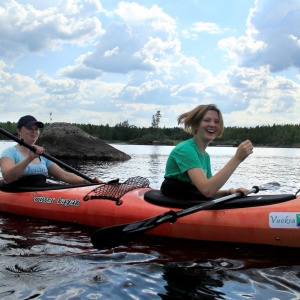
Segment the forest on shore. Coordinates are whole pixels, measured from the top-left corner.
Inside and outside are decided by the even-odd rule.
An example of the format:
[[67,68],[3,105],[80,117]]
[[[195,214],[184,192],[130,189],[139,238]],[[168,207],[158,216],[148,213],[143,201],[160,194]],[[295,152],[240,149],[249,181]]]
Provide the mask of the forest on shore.
[[[91,135],[103,140],[108,143],[122,143],[146,145],[154,144],[165,145],[175,145],[182,141],[192,137],[192,135],[184,131],[181,127],[165,128],[160,128],[158,125],[159,122],[153,122],[149,128],[144,127],[140,128],[129,124],[127,120],[114,126],[104,125],[82,124],[71,124],[80,128]],[[264,147],[296,147],[300,148],[300,124],[293,124],[279,125],[273,124],[273,125],[250,127],[226,127],[222,137],[215,139],[211,145],[222,146],[236,146],[241,142],[247,139],[251,140],[254,145]],[[1,128],[11,133],[16,133],[16,123],[10,122],[0,123]],[[8,138],[0,134],[0,139],[4,140]],[[45,123],[45,128],[50,124]]]

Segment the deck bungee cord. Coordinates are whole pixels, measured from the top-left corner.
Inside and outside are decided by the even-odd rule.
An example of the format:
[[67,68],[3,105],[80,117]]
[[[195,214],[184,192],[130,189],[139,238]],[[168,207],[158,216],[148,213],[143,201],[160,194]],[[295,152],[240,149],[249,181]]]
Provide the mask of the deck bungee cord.
[[101,185],[98,187],[89,192],[84,198],[85,201],[96,199],[106,199],[113,200],[115,201],[117,205],[121,205],[122,201],[119,199],[123,196],[130,191],[139,188],[147,188],[151,185],[148,179],[140,176],[135,176],[137,177],[132,177],[127,179],[126,181],[122,183],[116,182],[109,182],[109,184],[103,185]]

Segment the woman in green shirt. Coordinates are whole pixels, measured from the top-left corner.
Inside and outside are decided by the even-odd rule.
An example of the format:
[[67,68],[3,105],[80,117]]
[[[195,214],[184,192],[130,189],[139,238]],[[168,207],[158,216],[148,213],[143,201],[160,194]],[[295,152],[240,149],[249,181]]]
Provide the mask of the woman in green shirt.
[[224,130],[223,116],[219,109],[213,104],[207,105],[200,105],[190,111],[180,115],[178,118],[178,124],[184,124],[185,131],[192,133],[194,138],[181,142],[173,149],[168,158],[165,171],[165,179],[161,186],[161,191],[163,195],[176,198],[193,199],[198,199],[224,196],[235,193],[241,192],[246,196],[249,191],[244,188],[232,188],[228,190],[221,190],[221,188],[227,181],[237,168],[253,151],[253,146],[250,140],[246,140],[239,145],[235,154],[223,168],[213,176],[211,170],[210,157],[206,150],[210,142],[216,138],[221,136]]

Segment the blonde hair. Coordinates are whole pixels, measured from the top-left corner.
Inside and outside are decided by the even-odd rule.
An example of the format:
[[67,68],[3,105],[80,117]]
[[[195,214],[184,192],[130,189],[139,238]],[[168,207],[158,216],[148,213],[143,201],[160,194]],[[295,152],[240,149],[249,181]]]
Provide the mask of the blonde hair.
[[184,126],[184,130],[195,135],[197,131],[197,128],[202,120],[207,111],[212,110],[217,112],[219,116],[220,122],[219,127],[219,131],[217,137],[221,137],[223,133],[224,129],[224,124],[223,117],[221,112],[217,107],[217,106],[213,104],[210,104],[206,105],[200,105],[195,108],[192,110],[182,114],[177,118],[178,122],[178,124],[183,124]]

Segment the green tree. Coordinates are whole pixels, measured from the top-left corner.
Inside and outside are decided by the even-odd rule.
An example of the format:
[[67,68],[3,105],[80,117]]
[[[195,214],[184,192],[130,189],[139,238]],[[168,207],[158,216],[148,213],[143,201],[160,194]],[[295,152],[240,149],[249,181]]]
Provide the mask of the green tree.
[[158,129],[156,128],[159,128],[159,125],[161,117],[161,112],[159,111],[157,111],[155,115],[152,116],[152,124],[151,122],[152,128]]

